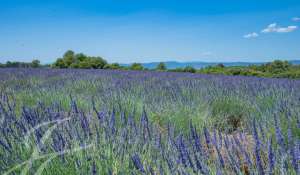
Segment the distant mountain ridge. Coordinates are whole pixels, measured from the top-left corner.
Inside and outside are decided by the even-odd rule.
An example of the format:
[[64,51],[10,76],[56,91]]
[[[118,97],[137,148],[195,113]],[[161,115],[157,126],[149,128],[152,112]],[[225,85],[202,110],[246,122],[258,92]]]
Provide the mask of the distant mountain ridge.
[[[196,62],[198,61],[190,62],[183,62],[171,61],[167,61],[163,63],[165,63],[168,69],[183,68],[181,67],[191,66],[198,69],[201,68],[203,68],[209,66],[213,66],[221,63],[226,66],[242,66],[255,65],[259,65],[267,63],[268,62]],[[149,69],[153,69],[161,62],[151,62],[147,63],[141,63],[144,67]],[[288,61],[292,64],[300,65],[300,60],[290,60]],[[120,64],[123,66],[129,66],[132,64]]]

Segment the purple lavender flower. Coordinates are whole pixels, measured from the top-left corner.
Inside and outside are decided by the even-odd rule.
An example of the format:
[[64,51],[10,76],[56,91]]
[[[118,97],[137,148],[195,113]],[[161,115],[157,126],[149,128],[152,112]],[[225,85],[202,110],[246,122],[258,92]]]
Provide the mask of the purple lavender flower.
[[268,143],[268,159],[269,163],[268,161],[269,167],[269,174],[273,174],[275,163],[275,157],[272,147],[272,136],[270,136]]
[[[252,162],[250,156],[246,150],[243,144],[241,144],[241,143],[237,137],[235,136],[233,137],[236,144],[244,156],[247,164],[249,167],[252,166]],[[239,133],[240,137],[241,139],[241,136]]]
[[120,115],[122,125],[125,126],[127,122],[126,120],[126,116],[124,111],[122,112],[121,113],[121,117]]
[[90,129],[89,122],[87,119],[87,116],[82,112],[80,112],[79,119],[80,117],[81,126],[84,132],[84,134],[85,136],[90,135],[92,135],[92,133]]
[[294,148],[295,148],[294,146],[293,137],[291,125],[290,116],[287,116],[288,125],[288,129],[287,133],[288,137],[288,145],[289,153],[291,157],[292,161],[292,164],[296,172],[300,171],[298,169],[297,157],[296,159],[296,157]]
[[184,145],[182,139],[182,135],[179,135],[177,141],[176,145],[179,152],[180,159],[182,164],[186,167],[187,167],[187,162],[186,158]]
[[93,161],[92,166],[92,175],[97,175],[97,169],[95,161]]
[[216,175],[222,175],[222,171],[218,168],[217,169]]
[[73,100],[71,96],[70,95],[71,101],[71,108],[75,113],[79,113],[79,112],[76,102]]
[[295,169],[297,174],[299,174],[300,172],[299,166],[300,158],[300,140],[298,139],[296,139],[294,146],[294,152],[293,156],[297,164],[296,163]]
[[168,167],[171,173],[172,171],[173,173],[173,167],[174,167],[173,163],[171,159],[167,157],[164,157],[164,159],[167,163]]
[[132,157],[131,155],[131,160],[132,160],[134,165],[136,169],[140,171],[141,173],[145,173],[145,170],[138,154],[136,152]]
[[148,117],[144,108],[143,113],[141,119],[141,123],[144,139],[145,141],[147,136],[149,137],[149,140],[151,140],[151,134],[149,126],[149,122]]
[[281,151],[279,152],[282,152],[285,148],[284,143],[284,139],[280,126],[280,121],[277,117],[277,116],[274,115],[275,126],[276,138],[277,142],[280,146],[281,148],[280,147]]
[[227,154],[229,158],[229,162],[231,166],[233,171],[237,174],[239,174],[240,169],[240,165],[238,164],[239,160],[238,161],[234,155],[233,149],[234,150],[236,149],[232,143],[231,144],[232,140],[231,142],[229,138],[226,134],[225,137],[224,141]]
[[116,131],[115,124],[116,126],[115,122],[116,124],[115,110],[114,108],[111,115],[110,122],[109,123],[112,135],[114,135]]
[[210,139],[210,135],[206,127],[204,127],[204,134],[207,147],[211,146],[210,145],[210,141],[211,143]]
[[222,133],[219,129],[218,133],[219,137],[219,144],[220,148],[222,148],[223,142],[223,138]]
[[221,166],[221,168],[224,168],[225,167],[225,163],[223,157],[220,152],[220,150],[216,147],[217,154],[218,156],[219,162]]
[[161,149],[162,145],[161,141],[162,137],[161,139],[161,133],[158,133],[156,139],[156,144],[155,144],[158,149]]
[[217,147],[218,147],[218,143],[216,130],[215,127],[213,131],[213,136],[212,141],[214,146],[215,145]]
[[165,174],[163,169],[162,164],[159,164],[159,169],[160,175],[164,175]]
[[0,145],[7,151],[11,152],[11,148],[7,145],[5,144],[7,143],[3,142],[0,138]]
[[191,122],[190,124],[190,129],[191,135],[193,139],[195,147],[197,151],[198,152],[202,152],[201,141],[199,136],[197,132],[195,126],[194,128]]
[[260,175],[264,175],[264,169],[263,171],[262,161],[260,155],[260,142],[259,137],[257,132],[256,123],[254,119],[253,122],[253,134],[255,141],[255,150],[254,150],[255,152],[256,164],[258,171]]
[[148,166],[148,171],[149,171],[151,175],[155,175],[155,173],[152,167],[150,166]]

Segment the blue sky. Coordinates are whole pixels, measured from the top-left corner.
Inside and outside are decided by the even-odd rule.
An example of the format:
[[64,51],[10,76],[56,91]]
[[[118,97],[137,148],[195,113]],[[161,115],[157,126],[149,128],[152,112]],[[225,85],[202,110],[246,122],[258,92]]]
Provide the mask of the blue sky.
[[89,55],[102,56],[110,62],[119,62],[123,63],[136,62],[145,62],[175,60],[180,61],[217,61],[221,62],[236,61],[269,61],[275,59],[300,59],[300,0],[294,0],[198,0],[185,0],[179,1],[171,0],[52,0],[0,0],[0,63],[8,60],[29,61],[35,58],[40,60],[44,63],[50,63],[69,49]]

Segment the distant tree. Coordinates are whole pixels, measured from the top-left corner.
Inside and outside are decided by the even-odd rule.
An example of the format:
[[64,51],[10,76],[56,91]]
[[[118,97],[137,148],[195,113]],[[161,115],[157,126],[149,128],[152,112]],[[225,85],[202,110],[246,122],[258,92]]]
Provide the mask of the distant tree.
[[161,62],[156,66],[156,70],[163,71],[167,70],[167,68],[165,64],[166,63]]
[[122,69],[122,65],[121,67],[118,63],[114,63],[110,64],[106,64],[104,67],[104,69]]
[[7,61],[5,65],[7,66],[5,67],[12,67],[13,65],[14,64],[10,61]]
[[276,60],[270,63],[266,63],[268,64],[264,65],[265,69],[265,71],[275,74],[273,73],[281,73],[288,70],[290,67],[291,66],[289,62],[287,61]]
[[75,60],[78,60],[79,62],[84,61],[88,58],[87,57],[86,55],[82,53],[79,53],[75,55]]
[[34,59],[31,63],[31,67],[33,68],[37,68],[41,66],[40,63],[40,61],[35,59],[35,61]]
[[91,67],[91,68],[98,69],[103,69],[106,64],[107,64],[106,60],[102,59],[104,58],[98,57],[88,57],[87,61],[88,61]]
[[67,50],[63,56],[63,59],[65,63],[65,65],[69,67],[72,63],[76,62],[75,54],[72,50],[68,50],[68,52]]
[[73,63],[67,68],[80,68],[80,62],[75,62],[77,63]]
[[174,71],[177,72],[184,72],[184,69],[182,68],[175,68]]
[[68,68],[68,65],[66,65],[63,58],[58,58],[54,64],[53,65],[54,68]]
[[216,67],[223,68],[225,67],[224,64],[220,63],[216,65],[218,66]]
[[121,66],[117,63],[112,63],[111,66],[112,69],[121,69],[123,67]]
[[196,69],[191,66],[187,66],[182,70],[185,72],[195,73],[196,71]]
[[63,58],[58,58],[54,64],[53,63],[53,67],[58,68],[73,68],[92,69],[103,69],[104,67],[107,63],[103,58],[99,57],[95,57],[87,56],[82,53],[76,54],[73,51],[69,50],[63,55]]
[[143,68],[142,64],[138,63],[134,63],[130,66],[130,70],[144,70],[144,66]]
[[86,61],[83,61],[79,63],[78,62],[78,67],[72,67],[75,68],[87,69],[91,69],[92,67],[91,63],[89,61],[85,60]]

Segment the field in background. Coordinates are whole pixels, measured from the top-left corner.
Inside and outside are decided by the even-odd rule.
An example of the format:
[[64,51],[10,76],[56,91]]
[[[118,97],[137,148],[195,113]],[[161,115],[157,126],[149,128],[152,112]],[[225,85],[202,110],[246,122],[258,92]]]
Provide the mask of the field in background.
[[31,174],[35,172],[42,174],[56,174],[62,172],[66,174],[98,174],[144,174],[195,174],[200,173],[207,174],[224,173],[263,174],[274,173],[295,174],[299,173],[300,142],[300,81],[296,80],[234,76],[192,74],[188,73],[106,70],[56,69],[0,69],[0,117],[1,127],[0,140],[0,169],[1,175],[5,172]]

